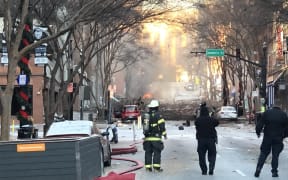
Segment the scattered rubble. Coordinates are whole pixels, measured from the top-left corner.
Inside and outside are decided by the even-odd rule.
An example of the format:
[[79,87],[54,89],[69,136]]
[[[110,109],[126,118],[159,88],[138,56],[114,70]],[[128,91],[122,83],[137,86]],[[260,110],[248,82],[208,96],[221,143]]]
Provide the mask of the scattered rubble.
[[195,103],[193,104],[186,104],[182,103],[184,104],[161,104],[160,110],[165,120],[193,120],[194,116],[193,118],[194,113],[199,106],[200,105]]

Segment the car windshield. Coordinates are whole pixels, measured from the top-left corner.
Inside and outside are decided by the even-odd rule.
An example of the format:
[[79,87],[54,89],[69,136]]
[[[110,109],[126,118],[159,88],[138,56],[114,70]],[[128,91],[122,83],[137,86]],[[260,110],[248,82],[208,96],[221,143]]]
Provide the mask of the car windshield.
[[223,107],[223,109],[222,107],[223,111],[228,111],[226,112],[231,111],[229,112],[234,111],[235,111],[235,108],[233,107]]
[[136,107],[137,106],[125,106],[124,109],[124,111],[129,112],[133,112],[137,110]]

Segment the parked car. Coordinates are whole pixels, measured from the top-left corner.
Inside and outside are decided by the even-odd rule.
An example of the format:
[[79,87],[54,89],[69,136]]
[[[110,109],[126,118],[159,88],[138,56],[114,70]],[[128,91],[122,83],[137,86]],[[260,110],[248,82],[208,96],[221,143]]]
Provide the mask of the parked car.
[[74,138],[83,137],[96,136],[100,136],[100,139],[102,147],[103,162],[103,166],[110,166],[111,164],[111,150],[108,131],[101,132],[92,121],[86,120],[64,120],[66,121],[53,122],[49,128],[47,132],[45,137],[48,138]]
[[184,87],[185,90],[189,91],[193,91],[194,89],[194,88],[193,84],[186,84]]
[[220,109],[217,110],[215,114],[215,118],[221,120],[237,120],[238,118],[238,116],[236,108],[232,106],[221,106]]
[[113,110],[114,118],[121,118],[121,113],[122,115],[121,110],[122,109],[116,109],[116,108]]
[[122,122],[127,122],[128,120],[128,122],[132,120],[137,120],[138,116],[140,116],[140,111],[137,105],[124,105],[123,109],[122,110],[121,116]]

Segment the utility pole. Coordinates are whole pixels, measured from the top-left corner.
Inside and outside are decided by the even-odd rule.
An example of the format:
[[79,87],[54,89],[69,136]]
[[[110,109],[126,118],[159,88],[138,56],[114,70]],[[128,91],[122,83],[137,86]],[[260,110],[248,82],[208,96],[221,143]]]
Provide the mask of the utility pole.
[[111,90],[108,90],[107,94],[107,98],[108,104],[107,102],[108,106],[108,112],[107,110],[108,114],[107,113],[108,117],[108,124],[111,124],[112,122],[111,117],[112,119],[111,111],[112,113],[111,99],[110,95],[111,97]]
[[[73,53],[72,44],[72,40],[69,40],[68,49],[68,77],[69,79],[71,75],[72,77],[73,71]],[[72,92],[68,92],[68,100],[69,104],[68,106],[69,108],[68,113],[68,119],[73,120],[73,101],[72,103],[73,97],[74,88],[73,77],[70,82],[67,82],[71,85],[70,86],[72,85]]]
[[263,44],[263,58],[261,62],[261,78],[260,82],[261,80],[260,87],[260,94],[261,98],[264,98],[265,100],[265,104],[266,102],[266,89],[267,73],[267,45],[265,41]]
[[[18,91],[15,95],[16,95],[17,103],[18,107],[17,118],[20,122],[20,127],[18,130],[18,138],[31,138],[33,134],[34,136],[33,127],[33,122],[28,117],[32,115],[33,107],[32,103],[28,101],[31,99],[31,93],[29,89],[29,85],[31,73],[31,70],[29,66],[29,62],[31,54],[30,52],[22,56],[20,60],[18,62],[18,66],[20,70],[20,74],[18,75],[17,80],[19,86],[19,90]],[[31,14],[31,8],[29,7],[28,9],[29,13],[26,18],[21,41],[19,48],[19,52],[21,50],[30,44],[34,43],[33,34],[33,20]],[[21,1],[20,9],[24,6],[24,1]],[[26,125],[31,125],[30,129],[23,127]]]
[[80,100],[80,120],[83,120],[83,108],[84,94],[84,90],[85,86],[83,85],[84,71],[84,61],[82,49],[80,51],[80,56],[81,66],[80,70],[81,68],[81,74],[80,72],[81,79],[81,83],[80,81],[81,86],[80,87],[81,91],[78,91],[81,93],[79,94]]

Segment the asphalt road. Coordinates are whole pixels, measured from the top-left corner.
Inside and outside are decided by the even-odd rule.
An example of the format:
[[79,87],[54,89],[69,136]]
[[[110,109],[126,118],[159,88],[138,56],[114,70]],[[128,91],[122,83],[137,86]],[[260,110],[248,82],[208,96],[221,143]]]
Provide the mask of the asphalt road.
[[[178,126],[182,125],[183,121],[168,121],[166,126],[168,135],[168,139],[164,140],[165,146],[162,155],[162,168],[165,170],[161,173],[152,172],[146,172],[144,168],[134,171],[137,180],[182,180],[193,179],[204,180],[208,179],[219,180],[227,179],[234,180],[246,180],[257,179],[253,176],[256,165],[259,152],[259,148],[261,141],[255,134],[254,125],[245,122],[237,123],[221,123],[217,129],[219,137],[219,142],[217,146],[217,157],[215,171],[213,176],[206,175],[206,176],[201,175],[201,171],[199,167],[198,156],[197,151],[196,153],[197,142],[195,138],[195,126],[184,127],[184,130],[178,130]],[[137,124],[136,124],[134,129],[132,124],[126,124],[118,128],[119,138],[119,144],[112,144],[112,148],[125,147],[129,147],[129,145],[135,144],[138,150],[136,154],[127,154],[114,156],[125,158],[132,159],[144,162],[144,153],[141,142],[143,137],[141,128],[138,129]],[[271,168],[270,164],[271,156],[269,156],[265,165],[258,179],[265,180],[275,179],[286,180],[288,176],[288,142],[286,138],[285,143],[285,147],[280,156],[279,167],[279,178],[271,178]],[[134,166],[134,163],[116,160],[112,160],[112,166],[104,169],[106,174],[112,171],[119,172]]]

